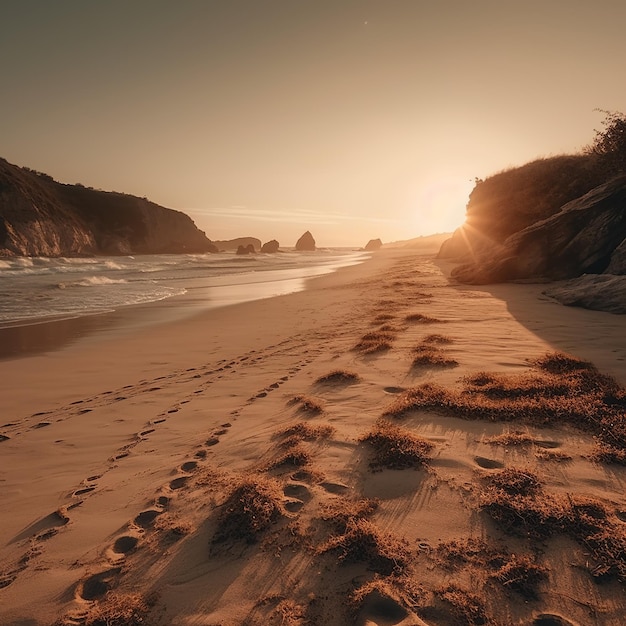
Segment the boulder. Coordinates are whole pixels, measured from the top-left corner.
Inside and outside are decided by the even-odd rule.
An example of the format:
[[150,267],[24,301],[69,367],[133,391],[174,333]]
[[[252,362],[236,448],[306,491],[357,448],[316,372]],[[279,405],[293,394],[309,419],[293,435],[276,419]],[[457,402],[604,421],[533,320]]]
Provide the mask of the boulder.
[[298,239],[295,246],[296,250],[301,251],[316,251],[316,243],[312,235],[308,230]]
[[376,239],[373,239],[368,242],[365,247],[365,251],[375,251],[379,250],[382,246],[382,242],[380,238]]
[[239,245],[236,251],[237,256],[238,255],[246,255],[255,254],[255,249],[253,245],[251,244],[246,245],[248,246],[240,245]]
[[[584,195],[564,205],[559,213],[538,222],[510,236],[501,244],[493,244],[481,250],[475,261],[458,266],[452,272],[452,276],[461,282],[473,284],[482,284],[522,279],[557,280],[573,278],[586,273],[599,274],[610,268],[615,272],[623,269],[622,259],[624,251],[620,250],[626,236],[626,176],[620,176],[593,189]],[[615,250],[618,254],[612,259]]]
[[279,248],[279,242],[276,240],[270,240],[262,245],[261,250],[262,253],[274,253],[278,252]]

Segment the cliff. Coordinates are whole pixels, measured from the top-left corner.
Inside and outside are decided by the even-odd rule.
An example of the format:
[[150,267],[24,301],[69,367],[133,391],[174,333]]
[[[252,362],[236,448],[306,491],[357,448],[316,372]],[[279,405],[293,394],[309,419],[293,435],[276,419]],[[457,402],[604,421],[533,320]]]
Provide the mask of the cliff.
[[77,185],[67,185],[56,182],[49,176],[10,164],[5,159],[0,159],[0,256],[61,256],[216,252],[216,248],[186,214],[166,208],[141,198],[121,193],[100,191]]
[[559,280],[577,277],[583,274],[624,273],[623,253],[626,243],[626,176],[618,176],[563,206],[559,212],[535,223],[513,234],[501,243],[492,245],[489,250],[478,254],[473,261],[454,268],[451,275],[463,283],[481,284],[522,279],[549,280]]
[[605,176],[599,169],[595,160],[587,155],[564,155],[543,159],[539,159],[519,167],[509,169],[477,182],[469,197],[464,226],[456,231],[442,246],[438,258],[454,258],[471,257],[484,252],[489,254],[494,245],[502,244],[509,236],[559,212],[563,205],[583,195],[606,180]]

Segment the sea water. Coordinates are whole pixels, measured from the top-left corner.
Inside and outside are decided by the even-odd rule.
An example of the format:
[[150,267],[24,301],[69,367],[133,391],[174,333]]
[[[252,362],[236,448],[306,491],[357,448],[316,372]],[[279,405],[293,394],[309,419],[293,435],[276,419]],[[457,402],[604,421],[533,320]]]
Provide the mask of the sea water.
[[292,251],[241,256],[231,252],[215,254],[153,255],[115,257],[65,258],[0,258],[0,327],[19,326],[57,319],[66,319],[113,311],[132,305],[153,302],[185,294],[191,295],[192,306],[210,308],[303,290],[305,280],[364,260],[370,254],[348,249],[327,249],[308,253]]

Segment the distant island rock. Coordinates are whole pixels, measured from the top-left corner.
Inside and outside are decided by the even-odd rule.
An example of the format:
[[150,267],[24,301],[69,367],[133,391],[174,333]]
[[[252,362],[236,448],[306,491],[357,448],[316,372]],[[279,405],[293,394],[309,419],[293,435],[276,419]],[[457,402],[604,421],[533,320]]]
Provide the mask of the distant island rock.
[[128,194],[101,191],[77,185],[59,183],[47,174],[16,166],[0,158],[0,256],[41,256],[45,257],[99,255],[113,255],[218,252],[216,248],[203,232],[198,229],[188,215]]
[[270,240],[262,245],[261,250],[262,253],[274,253],[278,252],[279,248],[279,242],[276,240]]
[[295,246],[296,250],[301,251],[316,251],[316,244],[315,240],[310,232],[306,231],[298,240]]
[[243,245],[239,245],[236,251],[237,256],[238,255],[246,255],[255,254],[256,250],[252,244],[249,244],[245,246]]
[[248,246],[252,246],[254,252],[259,251],[261,247],[261,242],[259,239],[252,237],[242,237],[229,240],[218,240],[213,242],[220,251],[226,251],[237,250],[241,245],[245,248]]
[[373,239],[369,241],[366,245],[364,249],[366,251],[375,251],[379,250],[382,246],[383,244],[380,238],[376,239]]

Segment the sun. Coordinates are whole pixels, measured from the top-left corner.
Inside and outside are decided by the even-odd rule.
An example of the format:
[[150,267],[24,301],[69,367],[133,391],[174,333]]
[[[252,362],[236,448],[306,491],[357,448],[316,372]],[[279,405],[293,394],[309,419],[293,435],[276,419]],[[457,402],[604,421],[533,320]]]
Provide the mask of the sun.
[[474,185],[473,181],[458,179],[444,179],[432,182],[424,187],[416,201],[416,206],[413,212],[413,221],[419,233],[424,235],[438,233],[451,232],[462,225],[465,221],[466,207],[469,195]]

